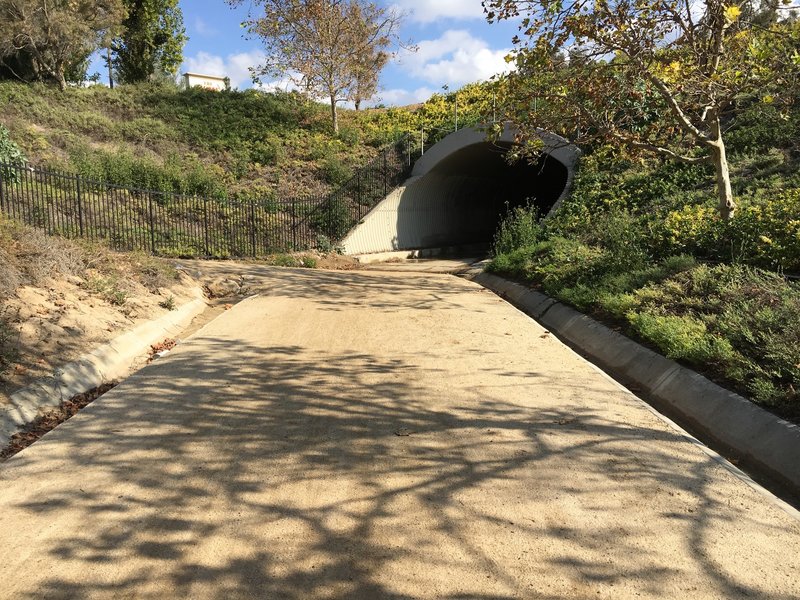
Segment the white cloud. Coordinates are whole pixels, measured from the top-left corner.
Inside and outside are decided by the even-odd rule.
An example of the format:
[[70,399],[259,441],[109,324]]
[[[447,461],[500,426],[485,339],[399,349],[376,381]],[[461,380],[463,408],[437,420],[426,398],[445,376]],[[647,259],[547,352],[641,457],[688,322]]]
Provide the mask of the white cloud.
[[295,83],[299,80],[297,74],[286,74],[286,75],[278,79],[270,81],[263,81],[255,85],[256,88],[266,92],[279,91],[284,91],[284,92],[300,90],[300,87]]
[[183,70],[208,75],[230,78],[231,86],[235,88],[251,80],[249,68],[256,66],[263,62],[265,55],[260,49],[251,51],[228,55],[226,58],[202,51],[191,57],[186,58],[183,65]]
[[513,67],[505,62],[505,56],[510,52],[510,48],[492,49],[485,40],[475,37],[467,30],[448,30],[438,39],[421,41],[417,44],[418,48],[417,52],[404,52],[399,59],[400,68],[406,67],[411,75],[434,85],[438,88],[444,85],[457,86],[476,81],[489,79],[493,75],[508,71]]
[[395,0],[395,7],[409,13],[410,18],[414,21],[422,23],[429,23],[444,19],[485,19],[481,0]]
[[367,106],[375,106],[380,104],[384,104],[388,106],[403,106],[423,102],[432,96],[436,90],[426,87],[421,87],[413,90],[399,89],[391,89],[379,92],[373,99],[366,103]]
[[201,36],[208,37],[215,36],[218,32],[217,30],[208,24],[200,17],[196,17],[194,20],[194,32]]

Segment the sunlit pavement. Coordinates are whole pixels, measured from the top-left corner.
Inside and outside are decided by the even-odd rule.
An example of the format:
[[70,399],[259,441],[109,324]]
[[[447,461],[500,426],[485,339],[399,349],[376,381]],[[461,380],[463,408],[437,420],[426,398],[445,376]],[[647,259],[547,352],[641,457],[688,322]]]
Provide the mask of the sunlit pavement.
[[450,275],[377,271],[333,272],[258,268],[252,272],[254,296],[229,310],[184,343],[0,467],[0,598],[360,598],[364,599],[657,598],[765,598],[784,600],[800,598],[800,520],[730,472],[683,434],[513,308],[479,286]]

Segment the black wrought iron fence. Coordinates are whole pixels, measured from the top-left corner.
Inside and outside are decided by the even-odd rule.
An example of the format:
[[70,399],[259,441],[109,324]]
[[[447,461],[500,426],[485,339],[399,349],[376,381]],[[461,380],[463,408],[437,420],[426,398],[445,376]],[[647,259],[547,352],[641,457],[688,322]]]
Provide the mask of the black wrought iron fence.
[[257,257],[282,252],[334,247],[375,205],[408,176],[414,156],[408,137],[382,150],[372,162],[356,170],[355,175],[327,196],[277,200],[273,199],[236,201],[134,188],[86,179],[77,175],[23,165],[0,164],[0,210],[13,219],[63,237],[106,241],[112,248],[125,251],[140,250],[166,256],[229,258],[234,257]]

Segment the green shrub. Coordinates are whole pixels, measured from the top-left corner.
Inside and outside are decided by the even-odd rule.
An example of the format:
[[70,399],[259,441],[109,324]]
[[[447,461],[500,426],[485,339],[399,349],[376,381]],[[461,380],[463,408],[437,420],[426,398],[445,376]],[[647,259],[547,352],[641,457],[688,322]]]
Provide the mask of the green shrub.
[[109,274],[106,276],[95,276],[90,278],[86,281],[85,286],[88,290],[97,295],[111,304],[118,306],[124,305],[128,298],[128,292],[122,287],[122,283],[117,275],[113,274]]
[[315,248],[320,252],[325,253],[329,253],[335,251],[335,247],[333,243],[327,235],[321,234],[317,234],[316,239]]
[[330,240],[341,240],[353,226],[355,222],[346,203],[341,198],[330,198],[314,209],[310,216],[309,221],[311,225],[316,231],[318,236],[322,235],[326,237]]
[[176,307],[176,303],[174,295],[169,295],[169,296],[160,302],[159,301],[159,306],[169,311],[173,311]]
[[162,140],[173,139],[177,137],[174,130],[161,120],[150,117],[140,117],[128,121],[124,121],[119,124],[119,130],[122,137],[127,140],[138,142],[146,142],[156,140]]
[[329,156],[323,161],[322,170],[325,180],[332,185],[340,185],[350,179],[353,175],[352,169],[344,163],[341,159],[336,156]]
[[[16,165],[25,163],[27,159],[15,142],[10,137],[10,133],[5,126],[0,125],[0,164],[9,164]],[[4,169],[0,174],[3,178],[13,182],[18,182],[18,175],[14,169]]]
[[759,101],[755,101],[735,119],[731,128],[726,134],[726,144],[733,156],[747,152],[761,152],[768,149],[790,147],[796,144],[800,130],[800,118],[796,110],[788,113],[777,106]]
[[686,206],[678,210],[670,211],[660,223],[656,237],[660,238],[663,247],[672,252],[679,251],[728,262],[737,262],[780,270],[800,271],[800,189],[788,189],[757,199],[741,198],[734,218],[728,222],[722,221],[713,205]]
[[494,257],[533,245],[542,240],[545,232],[540,224],[540,218],[535,207],[523,207],[519,206],[508,210],[506,215],[501,222],[495,236],[492,250]]
[[[674,357],[687,361],[703,369],[711,367],[717,374],[733,382],[759,402],[800,417],[800,343],[800,287],[775,274],[743,266],[720,266],[715,267],[699,266],[638,290],[628,302],[628,317],[637,333]],[[692,326],[664,320],[668,317],[688,321]],[[701,323],[706,332],[701,332],[697,323]]]
[[360,143],[360,133],[359,128],[347,126],[341,126],[337,138],[346,145],[352,147]]
[[271,256],[267,260],[268,263],[276,266],[300,268],[316,268],[317,262],[313,256],[307,255],[279,254]]
[[634,330],[645,340],[653,344],[669,358],[681,360],[704,367],[710,364],[724,365],[732,359],[734,352],[730,342],[709,332],[705,324],[697,318],[687,315],[666,315],[629,311],[628,318]]
[[625,209],[616,208],[604,212],[594,218],[593,225],[583,236],[583,241],[589,245],[596,246],[604,249],[609,255],[611,262],[608,266],[609,270],[617,272],[643,268],[650,260],[652,242],[646,223],[646,218]]
[[256,163],[263,165],[274,165],[278,163],[281,155],[281,147],[276,141],[264,140],[251,141],[249,153],[251,160]]
[[278,254],[271,257],[268,262],[273,265],[277,266],[288,267],[294,267],[298,266],[298,260],[293,255],[289,254]]
[[502,254],[496,255],[486,267],[487,271],[509,275],[512,277],[520,279],[533,279],[532,266],[532,248],[524,247]]
[[203,164],[191,156],[182,157],[170,156],[162,165],[152,159],[124,151],[115,152],[93,151],[81,146],[72,153],[71,160],[81,176],[89,180],[100,182],[108,182],[123,186],[189,195],[198,195],[222,198],[226,195],[224,172],[218,167],[212,167]]

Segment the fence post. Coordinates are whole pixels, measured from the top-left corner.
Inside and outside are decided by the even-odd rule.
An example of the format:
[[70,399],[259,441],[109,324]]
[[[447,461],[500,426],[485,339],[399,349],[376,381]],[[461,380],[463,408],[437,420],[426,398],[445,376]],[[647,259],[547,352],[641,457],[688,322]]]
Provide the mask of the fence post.
[[79,227],[79,234],[82,239],[84,236],[84,227],[83,220],[82,201],[81,194],[80,175],[76,175],[76,181],[77,203],[77,208]]
[[207,196],[203,196],[204,230],[204,244],[206,257],[210,257],[211,255],[209,240],[209,223],[207,206],[208,200]]
[[387,157],[387,152],[388,151],[384,150],[383,155],[383,168],[384,190],[384,199],[388,194],[388,180]]
[[151,252],[154,256],[156,253],[155,239],[154,220],[154,211],[152,194],[149,190],[148,193],[149,217],[150,230],[151,246]]
[[[4,178],[4,174],[11,171],[9,170],[13,167],[0,164],[0,211],[4,210],[5,206],[5,199],[3,187]],[[8,210],[8,215],[10,218],[10,210]]]
[[256,256],[256,242],[255,219],[255,200],[250,198],[250,212],[249,216],[250,226],[251,248],[251,254],[254,259]]
[[292,250],[297,250],[297,221],[296,204],[296,200],[292,199],[291,209],[292,219],[292,244],[293,246]]

